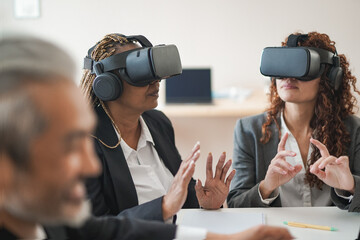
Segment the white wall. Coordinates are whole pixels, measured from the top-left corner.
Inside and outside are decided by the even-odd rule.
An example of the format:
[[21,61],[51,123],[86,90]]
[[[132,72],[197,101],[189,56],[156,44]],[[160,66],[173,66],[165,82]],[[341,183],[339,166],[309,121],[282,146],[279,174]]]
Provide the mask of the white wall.
[[[78,76],[80,80],[82,60],[88,49],[107,33],[116,32],[126,34],[142,34],[155,44],[164,43],[173,43],[178,46],[184,67],[212,67],[213,89],[218,90],[229,86],[248,87],[263,87],[263,78],[259,72],[259,62],[262,49],[268,46],[279,46],[284,38],[295,31],[309,32],[314,30],[327,33],[336,43],[338,52],[347,55],[355,75],[360,78],[360,0],[305,0],[301,1],[281,0],[143,0],[132,1],[112,0],[41,0],[41,17],[33,20],[21,20],[13,18],[13,0],[0,0],[0,28],[4,29],[30,32],[50,39],[58,43],[72,54],[78,65]],[[183,156],[187,155],[187,151],[197,139],[204,139],[201,144],[215,148],[212,152],[217,159],[222,150],[232,153],[232,130],[235,119],[223,119],[197,120],[201,125],[201,129],[190,130],[194,121],[179,118],[174,120],[175,132],[181,132],[180,136],[190,136],[186,139],[177,137],[178,146]],[[217,121],[223,121],[222,128],[215,134],[212,130]],[[188,123],[189,129],[183,129]],[[203,161],[207,153],[203,153]]]
[[142,34],[148,37],[154,44],[165,43],[175,43],[179,48],[184,67],[211,67],[213,71],[213,86],[215,90],[225,86],[261,86],[262,78],[259,72],[259,61],[262,49],[267,46],[277,46],[290,33],[300,30],[306,32],[315,30],[329,34],[331,38],[337,42],[338,52],[347,54],[355,74],[359,71],[356,67],[360,65],[360,0],[305,0],[301,1],[279,0],[149,0],[126,1],[118,0],[41,0],[41,18],[32,20],[21,20],[13,18],[13,0],[0,0],[0,21],[1,28],[32,32],[56,41],[72,53],[78,64],[79,76],[83,58],[88,48],[94,44],[106,34],[112,32],[117,32],[125,34]]

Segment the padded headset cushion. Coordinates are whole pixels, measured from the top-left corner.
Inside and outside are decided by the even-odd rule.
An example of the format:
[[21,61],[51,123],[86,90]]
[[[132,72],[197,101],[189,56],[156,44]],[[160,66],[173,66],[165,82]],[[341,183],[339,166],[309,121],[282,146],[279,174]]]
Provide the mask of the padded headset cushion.
[[94,79],[93,85],[93,89],[95,94],[100,100],[105,101],[109,101],[116,100],[121,94],[122,90],[122,86],[121,82],[116,75],[112,73],[107,72],[99,75]]
[[328,77],[329,78],[331,85],[335,88],[333,89],[338,90],[341,84],[343,76],[343,71],[341,67],[333,67],[329,70]]

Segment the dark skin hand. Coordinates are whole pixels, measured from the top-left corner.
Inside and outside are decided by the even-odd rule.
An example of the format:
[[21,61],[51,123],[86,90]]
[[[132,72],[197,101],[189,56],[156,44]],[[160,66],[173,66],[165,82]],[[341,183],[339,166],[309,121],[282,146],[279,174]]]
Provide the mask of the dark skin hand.
[[265,225],[260,225],[248,229],[242,232],[237,233],[233,234],[222,234],[208,233],[206,239],[207,240],[290,240],[295,238],[289,233],[289,232],[286,228],[269,226]]
[[232,161],[228,160],[225,164],[226,153],[224,151],[220,157],[218,162],[216,166],[215,177],[213,173],[212,166],[213,157],[211,153],[208,154],[206,168],[206,179],[204,187],[199,179],[195,187],[196,193],[200,206],[206,209],[216,209],[220,208],[225,201],[229,191],[230,184],[235,174],[235,170],[232,170],[228,177],[226,178],[227,173],[231,166]]
[[200,145],[197,143],[194,147],[191,153],[187,159],[183,160],[177,173],[174,178],[173,182],[168,193],[163,197],[162,207],[163,215],[163,219],[166,220],[170,218],[176,214],[182,207],[186,200],[187,195],[188,185],[194,173],[195,169],[195,163],[200,156]]

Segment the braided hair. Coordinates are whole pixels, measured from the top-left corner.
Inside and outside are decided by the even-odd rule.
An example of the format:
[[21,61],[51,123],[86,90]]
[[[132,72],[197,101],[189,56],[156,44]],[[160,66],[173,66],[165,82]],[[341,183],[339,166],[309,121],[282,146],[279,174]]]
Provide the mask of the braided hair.
[[[95,61],[99,61],[109,57],[113,55],[116,50],[115,46],[119,45],[122,46],[131,42],[124,36],[120,34],[113,33],[105,36],[102,40],[97,43],[95,47],[91,53],[91,58]],[[99,98],[95,94],[92,87],[95,78],[95,74],[92,74],[90,69],[85,69],[81,81],[81,87],[85,95],[90,101],[93,106],[99,106],[100,102]]]

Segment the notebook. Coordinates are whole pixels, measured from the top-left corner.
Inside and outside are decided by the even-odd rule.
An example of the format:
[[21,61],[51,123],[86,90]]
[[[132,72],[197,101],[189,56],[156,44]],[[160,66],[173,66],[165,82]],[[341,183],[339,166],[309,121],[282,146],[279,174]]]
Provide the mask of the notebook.
[[264,214],[262,213],[239,213],[233,212],[211,211],[205,211],[186,211],[184,214],[180,224],[186,226],[204,228],[212,232],[216,233],[227,234],[236,233],[247,229],[251,227],[265,223]]

